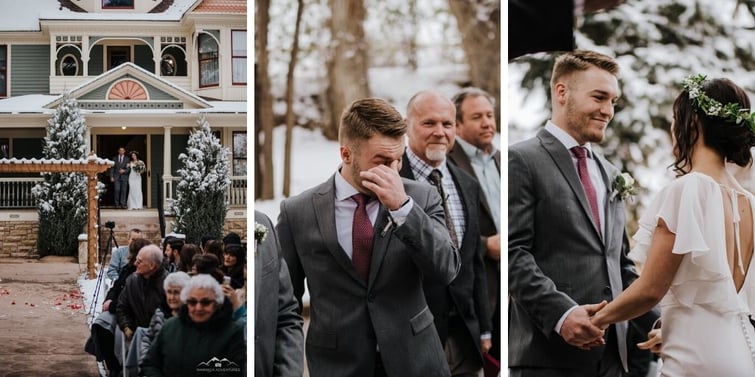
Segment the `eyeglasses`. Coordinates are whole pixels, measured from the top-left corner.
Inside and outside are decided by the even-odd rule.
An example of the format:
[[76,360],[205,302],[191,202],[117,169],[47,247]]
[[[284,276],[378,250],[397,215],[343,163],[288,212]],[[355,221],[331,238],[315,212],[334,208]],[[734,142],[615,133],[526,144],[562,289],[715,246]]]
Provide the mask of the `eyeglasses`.
[[194,299],[186,299],[186,304],[191,307],[195,306],[198,304],[202,306],[202,307],[206,307],[210,306],[215,303],[215,300],[205,299],[200,300]]

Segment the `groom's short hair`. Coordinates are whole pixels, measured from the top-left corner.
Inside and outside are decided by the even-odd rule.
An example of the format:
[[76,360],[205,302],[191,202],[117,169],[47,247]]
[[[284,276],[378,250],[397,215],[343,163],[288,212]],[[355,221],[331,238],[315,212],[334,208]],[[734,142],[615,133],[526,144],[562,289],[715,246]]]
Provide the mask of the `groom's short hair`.
[[585,50],[574,50],[563,54],[557,57],[551,75],[550,87],[553,88],[555,84],[565,76],[568,76],[575,72],[587,70],[593,66],[606,71],[618,77],[619,72],[619,67],[618,63],[614,58],[604,54],[593,51]]
[[367,98],[354,101],[344,110],[340,118],[339,131],[339,141],[342,146],[348,142],[367,140],[376,134],[397,138],[402,137],[406,134],[407,128],[406,121],[398,111],[390,104],[386,100],[378,98]]

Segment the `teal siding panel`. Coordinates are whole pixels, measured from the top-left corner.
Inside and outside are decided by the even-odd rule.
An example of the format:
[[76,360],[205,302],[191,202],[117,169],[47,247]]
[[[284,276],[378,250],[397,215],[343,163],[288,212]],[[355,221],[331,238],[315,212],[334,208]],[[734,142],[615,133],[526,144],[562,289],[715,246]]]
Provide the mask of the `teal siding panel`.
[[155,67],[152,50],[149,46],[143,45],[134,45],[134,64],[154,74]]
[[104,63],[104,59],[103,46],[97,45],[91,48],[89,64],[89,76],[98,76],[104,72],[103,67]]
[[11,50],[10,64],[11,72],[10,91],[9,96],[18,96],[32,94],[50,94],[49,77],[50,51],[48,45],[12,45]]

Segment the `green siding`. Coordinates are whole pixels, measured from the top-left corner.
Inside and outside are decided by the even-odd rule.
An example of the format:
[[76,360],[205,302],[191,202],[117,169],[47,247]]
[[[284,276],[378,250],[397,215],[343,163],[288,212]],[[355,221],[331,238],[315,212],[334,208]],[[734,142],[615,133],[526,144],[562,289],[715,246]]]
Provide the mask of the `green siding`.
[[134,64],[154,74],[155,67],[152,50],[149,46],[143,45],[134,45],[134,55],[135,55],[133,60]]
[[50,94],[49,82],[50,58],[50,51],[48,45],[12,45],[11,50],[10,65],[11,69],[10,96],[18,96],[32,94]]
[[91,48],[88,72],[89,76],[97,76],[103,73],[104,58],[103,47],[102,45],[96,45]]

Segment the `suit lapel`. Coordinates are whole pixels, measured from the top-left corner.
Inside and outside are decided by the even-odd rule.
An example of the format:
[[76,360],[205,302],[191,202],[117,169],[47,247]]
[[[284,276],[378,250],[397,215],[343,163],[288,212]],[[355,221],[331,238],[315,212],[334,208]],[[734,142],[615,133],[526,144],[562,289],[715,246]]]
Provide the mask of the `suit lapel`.
[[605,198],[603,210],[604,216],[604,227],[605,231],[604,238],[604,245],[610,245],[609,241],[614,234],[612,224],[616,221],[613,217],[613,213],[610,209],[612,202],[611,194],[612,188],[609,171],[609,163],[601,156],[595,153],[597,164],[601,173],[601,176],[603,180],[605,189]]
[[554,136],[544,129],[539,131],[538,136],[542,146],[551,157],[558,169],[566,180],[580,204],[583,213],[587,218],[592,226],[595,235],[601,240],[600,232],[597,228],[595,223],[592,219],[591,210],[582,185],[577,172],[574,167],[570,153]]
[[346,252],[341,247],[338,241],[336,229],[335,212],[335,182],[333,177],[326,184],[324,189],[313,196],[313,204],[317,220],[319,232],[326,246],[338,264],[349,274],[356,280],[364,283],[362,279],[358,274]]
[[[389,229],[387,227],[389,223],[389,214],[387,209],[381,204],[378,213],[374,228],[373,245],[370,266],[369,280],[370,284],[373,282],[379,272],[387,252],[394,225],[391,225]],[[385,234],[382,230],[386,230]]]

